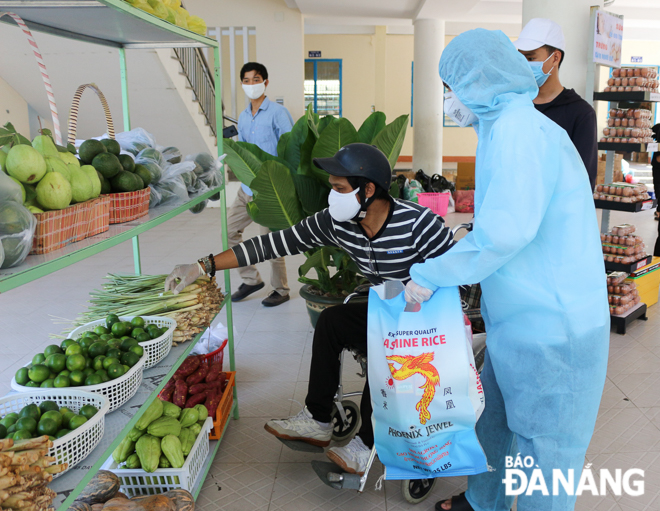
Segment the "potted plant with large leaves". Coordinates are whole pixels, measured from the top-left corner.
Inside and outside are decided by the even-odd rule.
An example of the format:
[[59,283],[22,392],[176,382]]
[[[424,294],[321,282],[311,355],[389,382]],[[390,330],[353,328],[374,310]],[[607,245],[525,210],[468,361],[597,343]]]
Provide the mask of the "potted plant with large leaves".
[[[357,130],[348,119],[329,116],[321,118],[313,112],[310,104],[305,114],[296,122],[291,131],[280,138],[277,149],[277,156],[266,153],[254,144],[225,140],[224,147],[227,154],[226,162],[240,181],[251,188],[255,196],[248,206],[248,212],[254,221],[274,231],[291,227],[305,218],[326,208],[330,186],[327,173],[313,165],[313,159],[333,156],[340,148],[350,143],[361,142],[375,145],[385,154],[393,167],[397,160],[405,137],[408,115],[402,115],[387,125],[385,114],[381,112],[373,112]],[[307,301],[307,308],[313,326],[323,308],[338,304],[360,284],[367,281],[360,274],[357,266],[343,250],[335,247],[325,247],[306,252],[307,260],[299,269],[300,281],[304,283],[301,294]],[[316,280],[308,276],[312,268],[316,273]]]

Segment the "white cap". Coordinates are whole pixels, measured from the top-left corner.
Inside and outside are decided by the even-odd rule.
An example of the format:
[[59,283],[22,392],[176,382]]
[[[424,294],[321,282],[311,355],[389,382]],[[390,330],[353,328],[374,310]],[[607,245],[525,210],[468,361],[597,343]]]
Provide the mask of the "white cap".
[[542,18],[533,18],[524,27],[514,44],[518,50],[527,51],[535,50],[545,45],[548,45],[561,50],[565,52],[565,38],[561,26],[551,20]]

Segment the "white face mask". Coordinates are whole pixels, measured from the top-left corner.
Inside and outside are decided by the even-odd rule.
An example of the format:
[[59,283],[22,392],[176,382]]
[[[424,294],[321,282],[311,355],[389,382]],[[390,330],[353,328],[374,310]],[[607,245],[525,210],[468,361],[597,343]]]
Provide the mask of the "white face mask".
[[242,87],[246,95],[249,99],[254,100],[260,98],[264,94],[266,86],[264,82],[249,85],[247,84],[242,84]]
[[340,193],[332,189],[328,197],[329,209],[330,214],[334,220],[341,222],[349,221],[357,215],[361,207],[356,195],[359,192],[360,188],[359,188],[347,193]]
[[453,91],[451,91],[444,94],[444,112],[461,127],[466,127],[478,121],[478,117],[466,106],[458,99]]

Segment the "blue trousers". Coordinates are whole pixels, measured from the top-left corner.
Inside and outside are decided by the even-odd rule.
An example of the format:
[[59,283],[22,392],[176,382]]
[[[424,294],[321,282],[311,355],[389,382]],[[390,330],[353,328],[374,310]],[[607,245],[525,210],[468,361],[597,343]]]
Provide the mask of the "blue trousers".
[[[520,455],[521,459],[531,455],[535,462],[534,468],[519,468],[524,471],[529,481],[536,464],[541,470],[550,495],[544,497],[539,490],[518,496],[517,511],[570,511],[574,509],[576,497],[567,494],[560,484],[558,495],[553,495],[553,469],[561,469],[566,478],[568,468],[574,469],[576,489],[584,463],[584,457],[593,429],[593,424],[585,430],[584,417],[577,417],[568,410],[526,410],[530,417],[547,416],[552,425],[559,416],[561,426],[544,434],[537,434],[530,438],[525,437],[526,423],[512,424],[508,421],[506,407],[500,385],[504,378],[516,378],[516,375],[496,375],[490,356],[487,351],[481,376],[486,400],[485,408],[476,426],[477,435],[485,452],[491,471],[468,477],[468,488],[466,498],[475,511],[510,511],[515,497],[506,495],[503,480],[506,476],[505,457]],[[516,413],[517,418],[526,414]],[[590,410],[585,410],[587,415],[591,415]]]

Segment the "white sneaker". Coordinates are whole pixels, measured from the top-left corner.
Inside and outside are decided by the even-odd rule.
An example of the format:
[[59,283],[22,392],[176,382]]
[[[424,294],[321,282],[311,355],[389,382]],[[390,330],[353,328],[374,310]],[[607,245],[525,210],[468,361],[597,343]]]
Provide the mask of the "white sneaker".
[[333,431],[332,423],[321,423],[313,419],[306,406],[297,415],[287,419],[273,420],[268,421],[265,425],[265,430],[279,438],[290,440],[302,441],[314,445],[322,447],[329,445]]
[[363,475],[366,470],[371,451],[363,442],[359,436],[355,436],[345,447],[332,447],[326,453],[327,457],[332,461],[339,466],[346,472],[361,475]]

